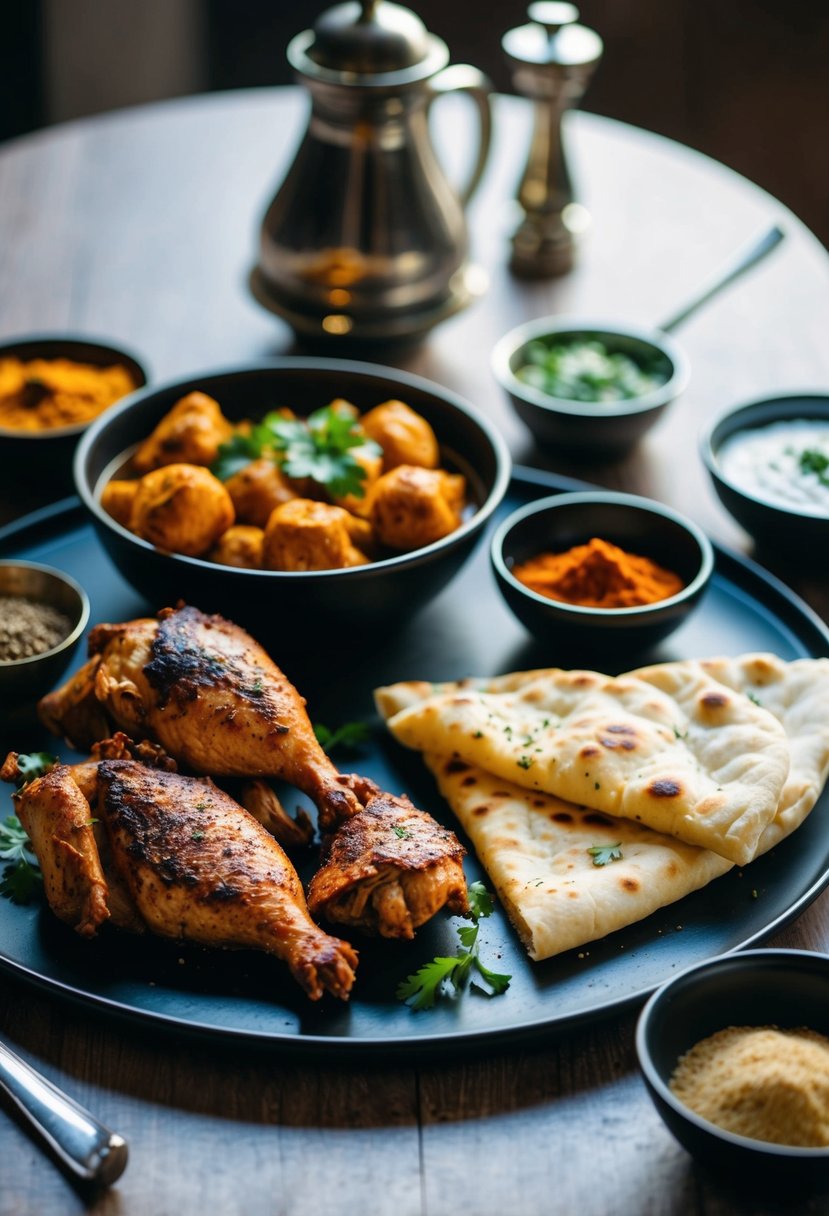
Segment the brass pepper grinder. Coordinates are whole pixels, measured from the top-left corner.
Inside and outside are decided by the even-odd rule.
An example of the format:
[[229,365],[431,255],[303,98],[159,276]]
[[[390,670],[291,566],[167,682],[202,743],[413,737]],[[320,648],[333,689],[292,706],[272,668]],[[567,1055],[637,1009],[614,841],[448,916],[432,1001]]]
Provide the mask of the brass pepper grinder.
[[501,40],[517,91],[533,99],[535,105],[534,126],[528,162],[516,196],[526,215],[512,237],[511,269],[518,275],[536,278],[550,277],[568,272],[573,266],[576,240],[588,221],[584,208],[575,203],[562,136],[562,120],[566,110],[577,105],[603,52],[602,40],[594,31],[577,23],[578,11],[574,5],[556,0],[538,0],[527,8],[531,23],[508,31]]

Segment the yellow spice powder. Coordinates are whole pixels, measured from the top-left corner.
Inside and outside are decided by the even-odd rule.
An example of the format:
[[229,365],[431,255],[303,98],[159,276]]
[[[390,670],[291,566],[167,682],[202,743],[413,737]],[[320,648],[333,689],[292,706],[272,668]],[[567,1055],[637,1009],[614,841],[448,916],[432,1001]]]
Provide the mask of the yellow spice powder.
[[674,1095],[695,1113],[726,1130],[745,1137],[789,1146],[812,1147],[829,1146],[829,1038],[807,1028],[784,1030],[773,1027],[730,1027],[702,1040],[680,1058],[669,1085]]

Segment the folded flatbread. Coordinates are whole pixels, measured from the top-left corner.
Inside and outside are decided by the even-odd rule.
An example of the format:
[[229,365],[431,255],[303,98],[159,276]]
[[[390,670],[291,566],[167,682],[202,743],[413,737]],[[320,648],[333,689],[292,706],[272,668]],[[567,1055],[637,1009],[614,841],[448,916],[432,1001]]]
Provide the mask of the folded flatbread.
[[692,667],[701,669],[727,687],[744,694],[774,715],[781,723],[786,734],[790,755],[790,768],[775,814],[759,840],[755,857],[767,852],[797,828],[815,805],[829,777],[829,659],[803,659],[786,662],[771,653],[755,653],[736,657],[662,664],[640,669],[632,674],[660,686],[667,673]]
[[[538,960],[598,939],[641,918],[699,888],[731,868],[731,863],[709,850],[692,847],[629,820],[618,819],[519,786],[454,757],[427,753],[425,757],[443,793],[469,836],[531,958]],[[765,653],[739,657],[661,664],[630,674],[653,686],[673,687],[681,672],[694,677],[702,673],[769,710],[785,730],[792,762],[774,816],[757,843],[757,856],[778,844],[800,824],[818,799],[829,773],[829,659],[785,661]],[[516,673],[488,680],[470,680],[438,686],[414,681],[378,690],[376,697],[382,715],[390,717],[439,693],[467,691],[516,692],[559,672],[555,669]],[[600,866],[589,850],[604,847],[622,855]]]
[[[706,885],[733,865],[713,852],[687,845],[634,822],[611,817],[548,795],[531,792],[459,760],[428,753],[423,757],[436,778],[440,790],[466,832],[530,958],[537,961],[599,939]],[[590,848],[612,850],[619,859],[610,860],[589,852]]]
[[762,835],[774,817],[789,770],[789,749],[782,725],[768,709],[721,682],[699,664],[665,664],[637,676],[610,677],[594,672],[551,669],[441,687],[409,683],[378,690],[375,698],[392,734],[403,744],[425,752],[455,757],[526,789],[548,793],[603,813],[635,821],[687,843],[711,850],[739,865],[752,860]]

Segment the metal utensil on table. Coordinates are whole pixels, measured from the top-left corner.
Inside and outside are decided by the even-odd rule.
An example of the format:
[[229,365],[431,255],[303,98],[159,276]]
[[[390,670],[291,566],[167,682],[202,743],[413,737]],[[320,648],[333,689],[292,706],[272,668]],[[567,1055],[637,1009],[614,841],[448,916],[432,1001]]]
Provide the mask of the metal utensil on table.
[[0,1087],[71,1172],[83,1180],[109,1186],[121,1176],[127,1164],[128,1148],[125,1140],[99,1122],[86,1110],[36,1071],[0,1041]]
[[699,291],[696,296],[657,328],[664,333],[670,333],[677,329],[697,311],[743,274],[762,260],[782,242],[785,236],[784,230],[777,225],[773,225],[759,237],[754,239],[744,248],[736,253],[733,260],[718,272],[705,288]]

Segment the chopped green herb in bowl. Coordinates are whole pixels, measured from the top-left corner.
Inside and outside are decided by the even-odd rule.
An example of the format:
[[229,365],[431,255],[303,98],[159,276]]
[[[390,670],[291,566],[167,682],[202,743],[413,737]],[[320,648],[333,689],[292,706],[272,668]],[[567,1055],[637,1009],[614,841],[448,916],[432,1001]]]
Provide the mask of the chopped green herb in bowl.
[[526,362],[515,371],[518,380],[555,398],[584,402],[613,402],[645,396],[665,383],[667,378],[662,371],[651,369],[622,352],[610,350],[603,341],[592,339],[548,342],[538,339],[529,343],[524,351]]

